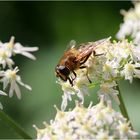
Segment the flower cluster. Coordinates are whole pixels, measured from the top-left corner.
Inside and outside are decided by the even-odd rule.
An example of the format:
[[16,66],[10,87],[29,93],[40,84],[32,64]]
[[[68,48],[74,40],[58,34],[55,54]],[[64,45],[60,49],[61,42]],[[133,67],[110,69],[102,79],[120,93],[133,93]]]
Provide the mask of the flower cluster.
[[[17,66],[13,65],[15,64],[13,60],[13,56],[16,56],[14,55],[19,54],[27,57],[31,59],[35,60],[35,57],[30,53],[38,50],[38,47],[25,47],[23,46],[19,43],[14,43],[14,37],[11,37],[10,41],[5,43],[0,42],[0,81],[3,85],[3,90],[0,90],[0,95],[8,95],[4,92],[8,89],[6,88],[9,88],[9,97],[12,97],[14,93],[14,91],[19,99],[21,98],[21,94],[20,89],[18,85],[18,84],[22,86],[23,86],[29,90],[31,90],[31,88],[30,86],[23,83],[20,76],[17,74],[19,70]],[[0,108],[2,109],[2,104],[0,104]]]
[[[84,65],[87,67],[85,69],[81,69],[75,70],[77,76],[73,82],[73,86],[68,82],[70,81],[64,82],[62,80],[58,80],[58,82],[62,87],[62,89],[64,92],[63,98],[62,105],[61,109],[63,110],[66,108],[68,99],[69,100],[73,100],[71,96],[76,94],[79,98],[81,102],[84,102],[84,95],[86,95],[90,92],[88,92],[89,87],[95,87],[95,85],[99,85],[98,96],[104,95],[107,102],[109,98],[109,101],[112,97],[118,104],[120,103],[117,95],[118,95],[119,91],[116,89],[117,85],[117,81],[121,79],[129,80],[131,84],[133,80],[133,78],[140,78],[140,50],[140,46],[136,45],[135,46],[132,42],[128,42],[128,40],[124,40],[116,42],[116,41],[111,42],[109,37],[108,39],[104,39],[106,40],[96,48],[96,57],[95,55],[91,55]],[[92,83],[89,82],[88,77],[91,79]],[[100,54],[102,55],[97,55]]]
[[123,10],[121,12],[124,17],[124,24],[123,22],[120,26],[120,29],[118,33],[117,34],[117,38],[119,39],[123,39],[129,36],[130,37],[135,41],[133,42],[140,45],[140,1],[135,1],[134,4],[134,8],[131,8],[128,12]]
[[44,123],[45,127],[44,129],[40,129],[35,126],[34,127],[36,128],[37,132],[37,139],[40,140],[85,140],[96,139],[105,140],[110,139],[108,140],[119,139],[125,139],[136,138],[137,133],[131,130],[131,126],[130,128],[129,123],[120,113],[112,109],[111,102],[105,103],[104,101],[104,97],[102,96],[100,101],[97,105],[93,106],[91,105],[87,108],[83,107],[82,105],[77,103],[75,108],[72,111],[64,112],[57,109],[57,114],[55,119],[48,124]]
[[[104,140],[109,139],[109,140],[118,139],[135,139],[138,133],[134,131],[129,122],[127,114],[122,111],[123,115],[122,114],[116,111],[112,108],[112,99],[119,105],[121,106],[122,101],[120,96],[117,95],[120,94],[117,82],[120,80],[128,80],[131,84],[134,78],[140,78],[140,14],[140,2],[135,2],[135,8],[131,9],[127,12],[123,11],[124,17],[124,23],[121,25],[120,30],[117,35],[117,37],[121,41],[111,41],[111,37],[98,41],[98,42],[102,42],[95,46],[96,42],[90,42],[90,48],[93,44],[95,51],[88,58],[84,64],[82,69],[75,69],[73,73],[72,71],[69,76],[72,80],[72,83],[70,80],[64,81],[58,78],[57,83],[60,84],[64,93],[62,97],[61,111],[57,108],[57,113],[55,119],[50,122],[50,124],[44,123],[45,127],[44,129],[39,129],[34,125],[37,131],[37,139],[42,140],[75,140],[98,139]],[[101,102],[94,106],[90,105],[87,109],[83,106],[84,100],[84,95],[89,95],[88,89],[92,87],[98,87],[97,93]],[[68,111],[63,111],[66,109],[68,102],[72,100],[73,95],[77,95],[78,99],[75,109]],[[126,39],[127,36],[129,36],[134,40],[130,42]],[[83,46],[88,50],[88,47]],[[122,116],[126,116],[127,118],[125,118]]]

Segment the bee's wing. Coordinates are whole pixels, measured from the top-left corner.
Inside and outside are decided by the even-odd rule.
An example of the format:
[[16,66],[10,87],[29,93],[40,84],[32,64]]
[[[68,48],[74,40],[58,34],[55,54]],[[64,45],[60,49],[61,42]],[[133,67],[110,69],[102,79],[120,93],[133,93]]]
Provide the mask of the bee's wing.
[[75,48],[76,46],[76,41],[75,40],[71,40],[67,46],[66,49],[66,51],[70,50],[71,48]]
[[95,47],[99,46],[100,45],[105,43],[110,40],[110,36],[109,38],[102,39],[94,42],[87,42],[89,43],[79,45],[79,50],[78,48],[79,54],[77,57],[76,61],[80,61],[81,60],[92,53],[95,49]]

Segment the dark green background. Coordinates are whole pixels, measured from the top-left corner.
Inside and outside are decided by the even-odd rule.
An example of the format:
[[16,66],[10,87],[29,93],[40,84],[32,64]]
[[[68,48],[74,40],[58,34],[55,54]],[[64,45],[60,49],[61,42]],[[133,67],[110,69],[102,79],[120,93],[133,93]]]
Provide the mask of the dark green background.
[[[54,68],[67,45],[69,41],[73,39],[80,43],[84,42],[93,41],[111,36],[114,38],[116,33],[119,29],[119,26],[122,21],[122,17],[119,13],[120,9],[129,9],[132,5],[130,1],[123,2],[119,2],[114,2],[0,2],[0,40],[4,42],[8,41],[13,34],[16,38],[16,41],[18,41],[24,45],[35,46],[39,46],[39,51],[33,54],[37,57],[37,61],[32,61],[25,58],[21,56],[16,56],[15,60],[20,69],[19,75],[20,74],[24,82],[31,85],[34,91],[30,92],[22,88],[22,100],[17,100],[16,96],[9,98],[0,96],[0,100],[4,107],[4,111],[8,114],[22,126],[29,134],[35,138],[36,132],[32,126],[34,123],[39,127],[43,127],[42,122],[45,121],[49,122],[49,120],[54,118],[56,112],[53,106],[55,104],[60,108],[62,92],[61,87],[55,83],[56,79],[54,72]],[[123,95],[130,117],[135,129],[140,132],[139,111],[139,102],[140,98],[139,87],[139,79],[130,85],[128,82],[121,82],[120,84]],[[21,138],[11,128],[7,126],[4,122],[0,121],[0,138]],[[91,90],[92,94],[91,96],[86,98],[85,106],[89,106],[88,105],[91,99],[95,103],[97,103],[97,97],[93,90]],[[75,105],[71,102],[70,105],[72,107]]]

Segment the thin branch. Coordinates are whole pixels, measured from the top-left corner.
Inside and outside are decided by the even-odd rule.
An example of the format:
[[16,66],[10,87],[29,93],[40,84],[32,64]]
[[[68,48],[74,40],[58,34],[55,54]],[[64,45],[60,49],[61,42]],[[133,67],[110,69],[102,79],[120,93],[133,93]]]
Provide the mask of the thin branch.
[[[119,92],[118,97],[120,101],[120,105],[119,105],[121,112],[125,118],[127,118],[128,121],[130,121],[130,119],[126,108],[122,97],[120,89],[118,85],[118,84],[117,82],[117,87],[116,87]],[[131,125],[132,130],[134,130],[131,122],[130,123],[130,127]]]

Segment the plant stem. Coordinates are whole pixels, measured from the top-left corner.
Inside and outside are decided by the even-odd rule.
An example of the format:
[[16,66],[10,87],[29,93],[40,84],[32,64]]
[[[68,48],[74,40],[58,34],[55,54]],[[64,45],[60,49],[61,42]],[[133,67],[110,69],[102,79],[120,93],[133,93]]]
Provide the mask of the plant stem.
[[[121,112],[126,119],[127,117],[128,122],[130,119],[128,113],[123,100],[120,89],[118,85],[118,84],[117,82],[117,87],[116,87],[119,92],[118,97],[120,101],[120,105],[119,105]],[[133,131],[133,127],[130,121],[131,130],[132,129]]]
[[12,128],[17,132],[15,133],[18,133],[22,138],[27,139],[32,139],[22,128],[22,127],[18,125],[20,124],[18,124],[10,117],[4,112],[1,110],[0,111],[0,119],[3,121]]

